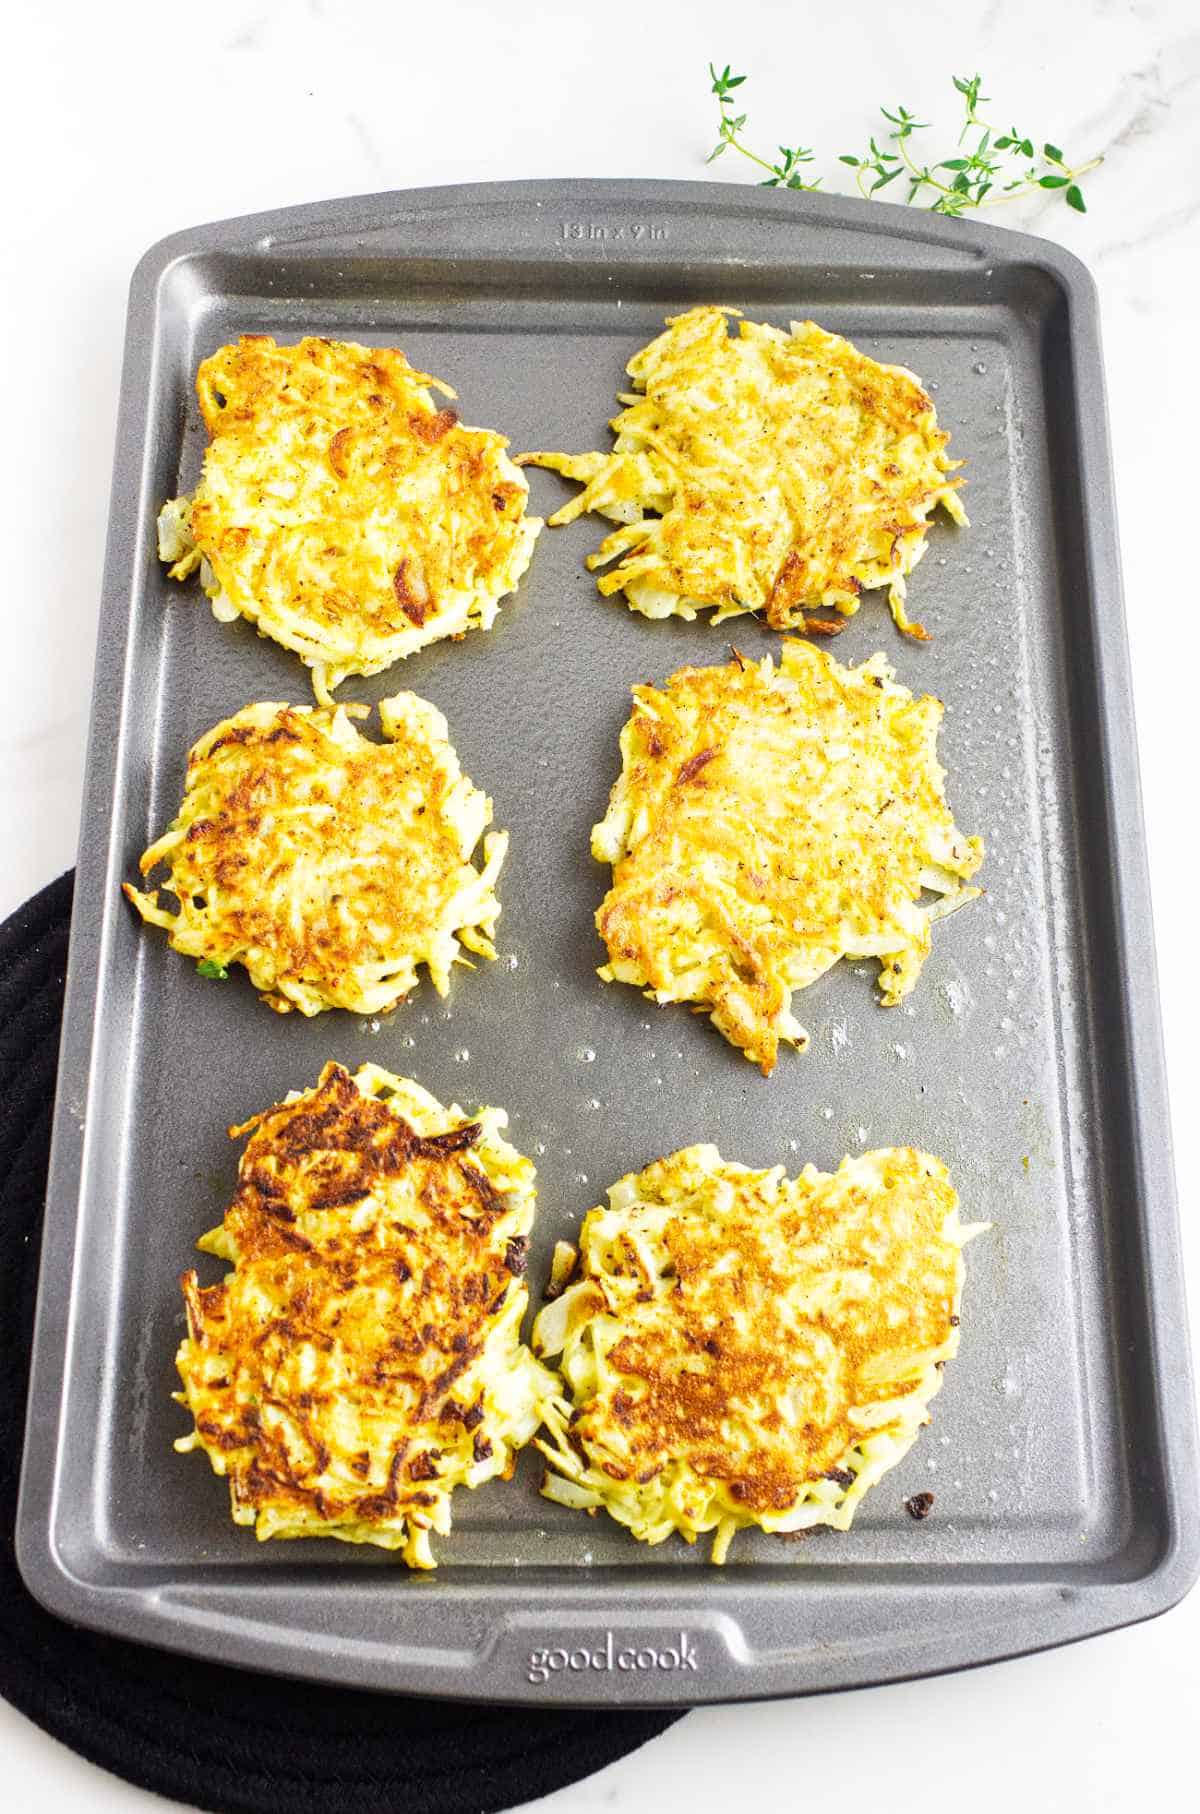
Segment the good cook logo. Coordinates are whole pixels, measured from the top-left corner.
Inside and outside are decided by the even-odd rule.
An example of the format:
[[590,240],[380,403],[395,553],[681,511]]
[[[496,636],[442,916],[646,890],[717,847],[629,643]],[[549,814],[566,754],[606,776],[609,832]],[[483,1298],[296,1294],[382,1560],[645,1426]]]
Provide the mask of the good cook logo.
[[681,1631],[676,1642],[664,1647],[623,1642],[610,1630],[604,1633],[601,1647],[535,1649],[528,1654],[527,1680],[539,1686],[558,1673],[611,1672],[698,1672],[698,1657],[687,1632]]

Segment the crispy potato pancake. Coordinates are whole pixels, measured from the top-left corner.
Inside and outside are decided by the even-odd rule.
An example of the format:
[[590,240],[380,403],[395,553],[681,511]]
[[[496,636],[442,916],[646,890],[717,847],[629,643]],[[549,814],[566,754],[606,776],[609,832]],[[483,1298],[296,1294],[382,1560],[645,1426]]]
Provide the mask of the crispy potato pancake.
[[452,965],[467,962],[461,948],[494,959],[492,940],[500,906],[493,889],[507,849],[507,833],[493,832],[484,837],[482,869],[474,866],[472,854],[492,815],[491,802],[462,773],[441,712],[413,693],[402,693],[379,703],[384,744],[364,738],[351,720],[367,707],[299,707],[276,703],[251,704],[210,730],[189,752],[185,792],[179,815],[139,861],[143,877],[162,864],[169,870],[162,887],[178,899],[177,912],[159,905],[159,889],[147,894],[125,883],[124,892],[146,921],[165,928],[175,949],[197,960],[202,974],[219,977],[240,962],[269,1007],[312,1015],[332,1006],[375,1015],[405,1001],[425,963],[438,994],[446,994]]
[[666,331],[636,354],[626,368],[636,387],[611,425],[617,440],[611,454],[531,453],[520,461],[549,468],[583,484],[584,490],[548,519],[557,526],[593,510],[620,524],[588,559],[604,596],[623,592],[630,607],[653,619],[713,609],[713,624],[742,612],[760,612],[773,628],[833,633],[841,622],[807,615],[824,607],[848,617],[858,609],[860,589],[886,586],[897,627],[921,639],[927,634],[905,614],[906,578],[924,551],[930,516],[939,502],[957,523],[967,521],[949,473],[960,463],[948,460],[933,404],[911,371],[878,363],[812,322],[792,323],[789,332],[743,320],[734,339],[726,326],[738,310],[700,306],[668,321]]
[[[782,1039],[803,1049],[809,1038],[790,1013],[791,992],[813,982],[841,957],[879,959],[882,1003],[894,1006],[913,989],[930,948],[930,923],[981,891],[964,885],[983,860],[982,842],[959,833],[945,800],[935,744],[943,708],[931,695],[916,699],[895,681],[882,653],[851,669],[806,642],[784,642],[780,662],[750,663],[737,654],[727,666],[681,669],[662,688],[635,687],[634,712],[620,736],[623,764],[604,819],[592,832],[592,855],[613,867],[612,885],[595,918],[610,955],[600,977],[634,984],[658,1003],[690,1002],[706,1010],[719,1030],[769,1076]],[[939,895],[934,905],[921,904],[925,889]]]
[[645,1543],[715,1531],[712,1560],[720,1563],[740,1527],[785,1533],[821,1523],[847,1529],[864,1494],[913,1444],[942,1381],[941,1365],[958,1351],[964,1242],[982,1229],[960,1225],[955,1192],[943,1161],[906,1147],[846,1158],[832,1176],[807,1165],[797,1178],[728,1163],[707,1143],[682,1150],[617,1183],[582,1225],[579,1276],[535,1319],[534,1352],[560,1358],[564,1389],[550,1407],[539,1446],[552,1466],[542,1490],[556,1502],[584,1509],[602,1508]]
[[251,1135],[240,1163],[238,1187],[221,1225],[198,1244],[233,1266],[221,1283],[202,1288],[194,1270],[181,1276],[188,1330],[176,1359],[194,1429],[174,1445],[182,1451],[200,1447],[229,1485],[234,1523],[254,1527],[259,1539],[324,1536],[393,1548],[412,1568],[434,1567],[429,1535],[449,1533],[453,1489],[511,1474],[516,1452],[532,1438],[554,1380],[520,1341],[527,1239],[535,1208],[534,1167],[501,1137],[505,1114],[486,1107],[469,1119],[458,1106],[444,1107],[417,1084],[367,1064],[355,1076],[329,1063],[316,1085],[229,1132]]
[[493,625],[501,598],[513,591],[529,563],[541,521],[524,515],[529,490],[498,433],[461,426],[453,409],[436,407],[429,388],[453,399],[450,387],[410,366],[401,351],[309,338],[289,347],[257,334],[221,348],[198,367],[197,393],[210,440],[196,491],[168,502],[159,518],[159,553],[177,580],[198,568],[218,619],[246,618],[309,665],[319,701],[348,674],[373,675],[430,642]]

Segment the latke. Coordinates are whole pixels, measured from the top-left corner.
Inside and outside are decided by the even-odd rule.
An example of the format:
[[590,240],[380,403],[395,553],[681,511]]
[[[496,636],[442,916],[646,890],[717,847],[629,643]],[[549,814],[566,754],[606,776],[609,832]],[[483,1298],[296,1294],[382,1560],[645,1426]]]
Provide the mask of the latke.
[[373,1015],[397,1006],[414,988],[423,962],[439,994],[446,994],[452,965],[467,962],[461,948],[494,959],[492,939],[500,908],[494,888],[508,846],[505,832],[485,836],[481,869],[471,855],[492,816],[491,802],[463,775],[440,711],[413,693],[400,693],[378,706],[385,743],[364,738],[351,720],[366,707],[303,707],[274,703],[251,704],[207,732],[189,752],[184,798],[177,819],[139,860],[142,876],[166,864],[165,890],[178,898],[177,912],[159,905],[159,896],[124,884],[124,892],[145,920],[167,930],[173,948],[197,960],[204,975],[221,976],[239,962],[269,1007],[311,1015],[333,1006]]
[[311,338],[279,347],[269,335],[247,335],[201,362],[196,390],[210,439],[196,491],[168,502],[159,518],[159,554],[179,581],[198,567],[216,617],[230,622],[240,614],[307,663],[319,701],[347,675],[372,675],[431,642],[493,625],[501,598],[514,590],[531,557],[541,521],[524,515],[529,489],[497,432],[461,426],[453,409],[436,407],[430,387],[453,399],[449,385],[413,369],[400,351]]
[[[613,867],[612,885],[595,918],[610,957],[600,976],[642,988],[656,1003],[691,1002],[706,1010],[722,1034],[770,1075],[781,1039],[804,1048],[808,1037],[790,1012],[792,991],[810,985],[841,957],[878,958],[883,1005],[895,1005],[911,991],[930,950],[930,923],[980,892],[964,885],[982,861],[982,842],[959,833],[945,800],[936,740],[943,708],[931,695],[917,699],[896,682],[882,653],[851,669],[810,644],[785,640],[777,668],[769,656],[755,665],[736,654],[727,666],[680,669],[663,688],[634,687],[634,713],[620,736],[623,765],[604,819],[592,830],[592,855]],[[925,889],[940,896],[932,906],[920,902]]]
[[547,1497],[574,1508],[605,1510],[645,1543],[715,1531],[712,1560],[722,1563],[735,1531],[754,1524],[769,1532],[796,1531],[819,1523],[847,1529],[864,1494],[912,1446],[942,1383],[942,1364],[957,1352],[963,1276],[962,1244],[981,1229],[959,1224],[956,1193],[943,1161],[906,1147],[846,1158],[832,1176],[807,1165],[796,1179],[724,1161],[713,1145],[686,1148],[618,1182],[582,1225],[579,1277],[535,1319],[534,1352],[561,1359],[562,1388],[546,1415],[549,1436],[537,1440],[552,1469],[542,1487]]
[[266,1538],[330,1537],[392,1548],[413,1568],[434,1567],[429,1535],[450,1532],[452,1491],[511,1474],[516,1453],[534,1434],[554,1381],[520,1341],[527,1237],[534,1214],[534,1167],[501,1137],[506,1118],[500,1110],[445,1108],[420,1086],[368,1064],[355,1075],[328,1063],[317,1084],[229,1132],[251,1135],[240,1162],[238,1187],[221,1225],[198,1244],[233,1266],[221,1282],[204,1288],[193,1270],[181,1277],[188,1329],[176,1360],[194,1430],[174,1444],[181,1452],[200,1447],[229,1486],[233,1521]]
[[935,409],[917,378],[905,368],[878,363],[812,322],[792,323],[790,332],[745,320],[731,339],[726,318],[740,312],[706,305],[667,320],[667,330],[635,355],[626,368],[636,387],[611,425],[617,440],[611,454],[530,453],[520,458],[582,483],[585,489],[548,519],[555,527],[593,510],[620,524],[588,559],[604,596],[623,592],[630,607],[653,619],[713,609],[713,624],[742,612],[759,612],[773,628],[834,632],[840,623],[807,615],[824,607],[848,617],[858,609],[860,590],[886,586],[896,626],[919,639],[927,634],[905,614],[906,578],[924,551],[930,516],[939,503],[962,525],[966,520]]

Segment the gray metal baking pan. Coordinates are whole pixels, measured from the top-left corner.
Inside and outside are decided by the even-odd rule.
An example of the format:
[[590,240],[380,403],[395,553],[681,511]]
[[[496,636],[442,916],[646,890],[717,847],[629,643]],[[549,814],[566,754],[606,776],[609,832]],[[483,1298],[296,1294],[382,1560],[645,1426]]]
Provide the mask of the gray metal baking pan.
[[[185,231],[152,249],[133,279],[19,1525],[20,1566],[37,1597],[67,1619],[159,1645],[301,1676],[425,1694],[550,1703],[684,1704],[859,1685],[963,1666],[1063,1642],[1160,1612],[1184,1593],[1197,1569],[1196,1450],[1094,289],[1083,267],[1048,242],[881,205],[694,183],[542,182],[380,194]],[[247,700],[310,697],[299,662],[243,625],[219,626],[198,593],[168,584],[153,553],[156,505],[196,477],[203,440],[191,388],[198,359],[239,331],[325,334],[395,345],[457,387],[466,419],[504,428],[516,447],[600,448],[627,357],[673,312],[706,299],[781,323],[808,315],[926,379],[968,474],[969,531],[939,523],[911,591],[931,644],[901,641],[875,594],[836,645],[843,660],[884,648],[907,684],[948,701],[942,747],[959,824],[987,838],[986,897],[936,929],[934,953],[907,1008],[881,1011],[867,969],[841,966],[801,999],[814,1042],[765,1081],[703,1021],[599,982],[592,914],[606,880],[587,847],[613,778],[630,683],[724,656],[728,630],[644,620],[598,596],[582,562],[600,533],[594,520],[546,535],[494,633],[431,649],[342,695],[369,699],[412,686],[444,709],[465,766],[511,831],[498,963],[458,977],[444,1006],[427,987],[380,1024],[340,1014],[278,1020],[240,979],[210,984],[137,923],[117,892],[151,833],[174,814],[188,743]],[[969,1216],[995,1225],[970,1251],[963,1346],[920,1443],[867,1501],[852,1531],[789,1543],[743,1534],[723,1571],[679,1542],[646,1551],[613,1524],[550,1506],[530,1455],[513,1481],[461,1496],[437,1575],[412,1577],[386,1555],[330,1544],[258,1544],[229,1523],[224,1483],[170,1446],[186,1421],[169,1397],[181,1320],[176,1277],[228,1199],[237,1159],[223,1128],[314,1078],[327,1057],[401,1068],[449,1100],[502,1102],[541,1173],[534,1292],[551,1249],[618,1174],[701,1137],[744,1161],[830,1164],[865,1145],[913,1141],[949,1159]],[[553,474],[532,473],[536,504],[552,508],[568,491]],[[917,1488],[936,1492],[934,1516],[916,1524],[902,1503]],[[777,639],[745,618],[735,640],[757,654]]]

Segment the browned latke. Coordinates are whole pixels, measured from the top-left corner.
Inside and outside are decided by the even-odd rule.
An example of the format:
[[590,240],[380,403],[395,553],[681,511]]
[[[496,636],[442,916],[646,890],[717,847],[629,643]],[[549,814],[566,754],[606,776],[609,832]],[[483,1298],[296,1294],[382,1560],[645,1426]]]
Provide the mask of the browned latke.
[[249,706],[202,737],[190,753],[185,793],[177,821],[140,859],[143,876],[165,866],[164,889],[179,902],[174,914],[160,904],[159,891],[124,890],[143,917],[167,930],[174,948],[213,967],[242,963],[267,1004],[280,1013],[341,1007],[375,1015],[406,999],[424,962],[441,994],[462,946],[481,956],[494,957],[491,935],[500,908],[492,887],[507,847],[504,833],[484,838],[482,871],[471,860],[491,805],[462,774],[441,713],[412,693],[380,702],[383,743],[366,738],[354,728],[347,709],[307,708],[268,703]]
[[194,496],[166,506],[161,547],[175,578],[186,578],[203,556],[217,615],[243,615],[310,665],[319,699],[348,674],[372,674],[435,639],[491,625],[500,598],[514,588],[529,559],[540,522],[523,514],[528,491],[499,434],[462,425],[454,409],[435,407],[429,388],[453,395],[447,386],[411,367],[401,351],[308,337],[288,347],[254,334],[219,349],[198,368],[197,395],[211,440]]
[[844,1528],[862,1494],[911,1444],[941,1383],[940,1363],[956,1351],[963,1272],[955,1193],[941,1161],[906,1148],[863,1154],[826,1176],[809,1167],[793,1179],[724,1162],[712,1146],[683,1150],[614,1186],[608,1207],[590,1211],[581,1236],[582,1277],[537,1318],[535,1348],[562,1357],[565,1391],[548,1420],[552,1439],[539,1445],[568,1485],[546,1489],[569,1503],[602,1505],[646,1541],[717,1528],[721,1553],[734,1529],[753,1522],[773,1531],[826,1521]]
[[384,1073],[351,1074],[329,1063],[315,1088],[230,1131],[250,1134],[223,1227],[201,1244],[235,1263],[224,1281],[204,1288],[193,1270],[182,1276],[189,1331],[178,1364],[199,1442],[229,1480],[234,1517],[269,1535],[329,1534],[401,1548],[409,1561],[422,1562],[417,1532],[448,1527],[448,1493],[485,1460],[488,1474],[511,1469],[511,1428],[498,1420],[487,1396],[487,1348],[504,1367],[536,1365],[515,1343],[526,1293],[509,1260],[527,1230],[532,1207],[531,1168],[475,1119],[452,1119],[412,1086],[394,1079],[412,1116],[451,1124],[426,1133],[393,1105]]

